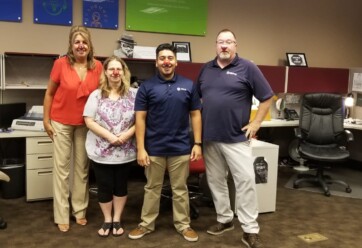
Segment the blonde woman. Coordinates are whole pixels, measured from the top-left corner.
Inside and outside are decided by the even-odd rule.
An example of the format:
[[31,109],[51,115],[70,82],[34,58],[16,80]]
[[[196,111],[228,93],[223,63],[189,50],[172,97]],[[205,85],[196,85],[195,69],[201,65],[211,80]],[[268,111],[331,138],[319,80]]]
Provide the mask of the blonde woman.
[[125,62],[117,57],[113,56],[105,60],[103,67],[104,69],[104,76],[100,84],[100,88],[93,92],[90,96],[86,104],[84,111],[84,119],[89,130],[86,141],[86,147],[87,153],[92,162],[95,174],[98,191],[98,199],[100,207],[104,216],[104,221],[101,227],[98,231],[98,235],[102,237],[108,237],[111,232],[115,236],[121,236],[124,232],[121,220],[123,210],[127,200],[127,184],[128,176],[131,164],[136,158],[136,150],[134,138],[135,128],[135,118],[134,105],[136,94],[136,89],[130,87],[130,72]]
[[[53,199],[54,211],[54,220],[61,232],[66,232],[70,229],[69,220],[70,210],[78,225],[87,225],[86,212],[89,200],[88,191],[88,177],[89,165],[84,144],[87,132],[87,128],[84,122],[83,115],[84,106],[90,93],[98,88],[100,76],[102,75],[102,64],[93,57],[94,53],[90,32],[84,26],[75,26],[70,29],[69,38],[68,51],[66,55],[58,59],[54,62],[44,100],[44,116],[43,121],[45,129],[47,133],[54,143],[54,156],[53,185],[54,195]],[[73,170],[73,176],[72,185],[70,185],[70,171]],[[72,156],[74,161],[71,163]]]

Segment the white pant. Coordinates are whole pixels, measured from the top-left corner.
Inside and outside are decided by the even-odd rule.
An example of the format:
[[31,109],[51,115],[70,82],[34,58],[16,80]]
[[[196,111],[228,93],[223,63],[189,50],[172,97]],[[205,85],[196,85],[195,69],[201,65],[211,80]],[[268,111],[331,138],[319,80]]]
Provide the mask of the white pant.
[[213,199],[217,214],[217,221],[223,223],[231,222],[233,220],[234,214],[231,209],[229,192],[227,182],[228,173],[231,172],[235,184],[236,200],[235,205],[236,213],[241,224],[243,231],[249,233],[258,233],[260,228],[256,220],[258,216],[258,208],[256,187],[255,180],[255,174],[253,164],[255,157],[251,156],[250,149],[246,143],[247,142],[234,143],[204,142],[204,158],[206,166],[206,170],[208,183]]

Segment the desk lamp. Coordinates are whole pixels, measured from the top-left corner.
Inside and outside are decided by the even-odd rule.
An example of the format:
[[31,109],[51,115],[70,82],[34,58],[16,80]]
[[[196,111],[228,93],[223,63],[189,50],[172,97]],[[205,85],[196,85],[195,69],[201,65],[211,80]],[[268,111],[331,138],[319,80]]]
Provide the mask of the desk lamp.
[[351,109],[354,105],[354,100],[353,95],[352,93],[348,93],[347,97],[345,99],[345,108],[346,112],[345,119],[351,118]]

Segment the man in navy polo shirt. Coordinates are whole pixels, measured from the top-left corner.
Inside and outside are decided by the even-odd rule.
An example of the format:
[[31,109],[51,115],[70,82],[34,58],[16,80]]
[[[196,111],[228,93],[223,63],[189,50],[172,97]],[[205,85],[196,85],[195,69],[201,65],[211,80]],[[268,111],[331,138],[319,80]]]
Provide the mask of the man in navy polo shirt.
[[[161,193],[165,171],[168,170],[172,191],[174,227],[187,241],[198,241],[198,235],[190,226],[189,199],[187,185],[187,180],[189,173],[189,161],[201,159],[201,115],[200,111],[201,105],[199,96],[195,86],[191,80],[174,73],[177,63],[175,47],[166,43],[158,46],[156,50],[156,66],[158,74],[141,84],[137,94],[135,103],[136,119],[137,163],[145,168],[145,174],[147,179],[141,216],[141,223],[127,235],[131,239],[138,239],[155,230],[155,222],[159,212]],[[190,146],[190,116],[195,143]]]
[[[234,214],[231,208],[227,182],[228,172],[232,175],[235,184],[236,198],[236,213],[244,233],[241,241],[248,247],[255,248],[263,247],[259,237],[259,226],[257,222],[258,210],[256,191],[254,166],[253,165],[255,158],[251,156],[248,148],[250,139],[255,135],[268,111],[274,94],[269,84],[256,65],[249,61],[239,57],[235,50],[237,45],[235,34],[227,28],[218,33],[216,40],[216,51],[217,55],[215,59],[205,64],[201,70],[197,83],[199,92],[202,99],[203,147],[204,158],[208,182],[211,191],[217,214],[217,223],[208,229],[207,233],[214,235],[219,235],[234,228],[233,221]],[[260,102],[255,118],[249,123],[253,94]]]

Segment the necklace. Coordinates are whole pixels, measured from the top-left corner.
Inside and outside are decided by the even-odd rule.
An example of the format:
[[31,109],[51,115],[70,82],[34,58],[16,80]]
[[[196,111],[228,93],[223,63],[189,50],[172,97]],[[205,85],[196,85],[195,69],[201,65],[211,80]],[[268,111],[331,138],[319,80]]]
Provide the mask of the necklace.
[[78,68],[76,69],[82,70],[87,69],[87,65],[85,64],[78,63],[74,63],[73,67]]

